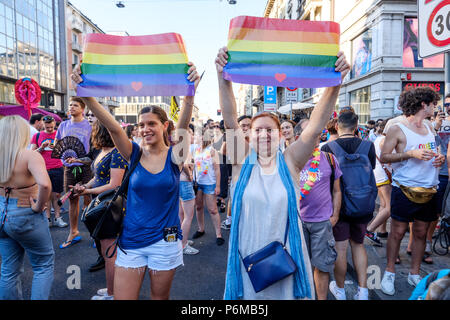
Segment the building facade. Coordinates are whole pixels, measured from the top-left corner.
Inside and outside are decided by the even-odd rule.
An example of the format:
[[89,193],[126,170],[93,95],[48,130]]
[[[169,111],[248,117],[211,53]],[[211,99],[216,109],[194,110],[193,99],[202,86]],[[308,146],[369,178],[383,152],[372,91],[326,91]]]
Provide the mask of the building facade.
[[[360,118],[360,123],[364,124],[371,119],[384,119],[401,113],[397,106],[399,96],[405,88],[420,86],[430,86],[440,93],[443,99],[445,89],[444,76],[444,55],[439,55],[423,59],[418,56],[417,12],[417,1],[411,0],[396,1],[384,0],[268,0],[264,16],[292,19],[319,21],[334,21],[340,24],[340,48],[345,54],[352,68],[342,85],[338,101],[338,107],[351,105]],[[309,102],[316,103],[320,98],[323,89],[305,88],[299,88],[298,100],[302,102]],[[284,100],[285,90],[279,89],[281,104]]]
[[65,21],[65,0],[0,0],[0,105],[16,104],[14,93],[14,85],[17,80],[26,77],[34,79],[40,86],[42,91],[41,106],[46,108],[63,111],[65,107],[67,96],[67,71],[66,46],[64,29]]
[[115,114],[116,120],[126,123],[130,123],[135,124],[138,120],[138,115],[141,110],[145,107],[151,105],[156,105],[164,109],[168,116],[170,112],[171,97],[166,97],[158,96],[148,97],[140,96],[138,97],[119,97],[119,107],[116,109]]
[[[66,28],[67,50],[67,59],[68,63],[67,74],[70,74],[75,66],[82,60],[83,47],[85,35],[91,33],[106,33],[85,15],[68,1],[66,7]],[[115,110],[119,107],[119,100],[115,97],[97,97],[98,101],[112,114],[115,114]],[[70,96],[76,96],[76,93],[71,82],[68,83]]]

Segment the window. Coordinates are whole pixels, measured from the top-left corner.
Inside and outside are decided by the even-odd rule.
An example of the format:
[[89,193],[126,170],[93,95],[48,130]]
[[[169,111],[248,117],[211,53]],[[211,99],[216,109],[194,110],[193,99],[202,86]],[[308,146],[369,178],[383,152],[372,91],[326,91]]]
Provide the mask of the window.
[[370,93],[371,93],[370,86],[350,92],[350,104],[354,109],[359,118],[359,124],[367,124],[367,121],[370,120],[370,98],[371,100]]
[[72,33],[72,42],[74,43],[78,43],[78,35],[74,33]]
[[[442,54],[422,59],[418,55],[418,18],[405,18],[404,23],[403,53],[403,67],[414,68],[414,67],[425,68],[443,68],[444,64],[444,55]],[[449,25],[449,21],[447,19],[447,26]]]
[[354,39],[352,41],[352,62],[351,79],[365,74],[370,71],[371,67],[372,53],[372,33],[370,29],[369,29]]

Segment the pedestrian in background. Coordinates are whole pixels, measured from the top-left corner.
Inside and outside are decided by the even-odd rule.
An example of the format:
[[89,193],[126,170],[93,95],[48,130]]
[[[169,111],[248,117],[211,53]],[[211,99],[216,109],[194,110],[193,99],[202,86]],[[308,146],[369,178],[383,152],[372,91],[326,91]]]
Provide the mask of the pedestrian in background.
[[[42,120],[44,124],[44,131],[39,132],[34,135],[31,141],[31,149],[40,153],[44,159],[51,182],[52,186],[52,190],[51,197],[47,204],[46,212],[48,220],[49,226],[67,227],[69,225],[61,218],[61,208],[58,204],[58,199],[60,198],[60,194],[64,191],[64,170],[63,165],[60,159],[55,159],[51,157],[52,151],[54,147],[54,141],[56,136],[55,125],[55,119],[51,116],[44,116]],[[55,215],[54,219],[51,219],[51,208],[53,207]]]
[[[96,120],[93,127],[91,142],[93,148],[101,150],[94,162],[94,177],[86,184],[74,186],[76,195],[93,195],[94,197],[106,191],[115,189],[120,186],[128,164],[123,158],[115,146],[109,133],[105,126]],[[113,300],[114,292],[113,288],[114,284],[114,267],[116,255],[110,258],[107,257],[106,250],[113,244],[116,237],[116,233],[112,232],[109,234],[102,234],[103,239],[100,239],[100,245],[102,256],[105,262],[105,270],[107,290],[103,289],[99,290],[96,296],[92,297],[92,300]]]
[[23,269],[23,261],[25,252],[29,258],[33,272],[33,279],[31,293],[31,300],[48,300],[54,277],[54,251],[47,220],[43,212],[51,193],[51,182],[47,172],[45,162],[41,155],[37,152],[26,149],[30,141],[30,133],[29,124],[19,116],[8,116],[0,119],[0,135],[4,141],[0,144],[0,252],[1,259],[0,294],[0,300],[23,300],[21,286],[18,282]]

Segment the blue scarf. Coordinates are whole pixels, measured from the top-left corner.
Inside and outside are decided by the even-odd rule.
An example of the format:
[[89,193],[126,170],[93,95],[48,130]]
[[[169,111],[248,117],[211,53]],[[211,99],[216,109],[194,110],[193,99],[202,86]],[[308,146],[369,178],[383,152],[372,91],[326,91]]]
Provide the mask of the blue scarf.
[[[240,262],[239,250],[239,224],[243,194],[250,178],[254,165],[257,160],[257,154],[252,148],[250,154],[246,159],[242,167],[239,178],[237,182],[234,194],[232,206],[232,222],[230,234],[230,244],[227,268],[224,300],[235,300],[243,298],[243,286]],[[289,230],[288,234],[290,246],[291,256],[297,266],[297,270],[294,274],[294,298],[311,298],[311,290],[308,276],[303,258],[301,236],[298,224],[298,214],[295,190],[291,176],[283,155],[279,149],[277,153],[278,172],[287,191],[288,197],[288,208]]]

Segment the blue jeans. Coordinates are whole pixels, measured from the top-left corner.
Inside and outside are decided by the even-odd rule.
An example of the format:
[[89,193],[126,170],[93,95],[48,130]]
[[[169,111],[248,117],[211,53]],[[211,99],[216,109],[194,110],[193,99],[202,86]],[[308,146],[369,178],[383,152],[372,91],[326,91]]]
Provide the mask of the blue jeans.
[[31,295],[31,300],[47,300],[49,296],[54,276],[54,250],[47,220],[43,213],[34,213],[31,208],[21,207],[17,207],[17,199],[10,198],[7,206],[5,197],[0,196],[0,247],[1,265],[0,288],[0,300],[19,300],[23,299],[21,289],[20,276],[23,271],[23,261],[25,252],[27,253],[33,270],[33,277]]

